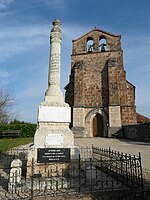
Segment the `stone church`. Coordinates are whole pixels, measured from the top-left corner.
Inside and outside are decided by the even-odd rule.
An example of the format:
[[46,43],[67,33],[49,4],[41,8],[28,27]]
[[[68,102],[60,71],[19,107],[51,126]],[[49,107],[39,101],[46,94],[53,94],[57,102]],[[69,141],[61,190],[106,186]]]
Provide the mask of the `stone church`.
[[72,41],[72,53],[71,72],[70,76],[69,81],[65,88],[66,92],[65,97],[65,101],[71,106],[72,110],[72,118],[71,127],[76,137],[110,137],[114,134],[120,130],[122,125],[126,125],[133,124],[137,123],[137,116],[135,102],[135,87],[133,84],[126,80],[126,71],[124,70],[123,57],[123,51],[121,47],[121,36],[112,34],[102,30],[95,27],[94,29],[77,39]]

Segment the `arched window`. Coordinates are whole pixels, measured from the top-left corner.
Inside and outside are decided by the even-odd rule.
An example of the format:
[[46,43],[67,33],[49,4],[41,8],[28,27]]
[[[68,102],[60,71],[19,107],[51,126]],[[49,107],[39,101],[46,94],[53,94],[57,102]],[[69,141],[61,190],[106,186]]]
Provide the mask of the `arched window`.
[[99,47],[101,49],[98,49],[102,52],[104,52],[108,49],[106,48],[107,46],[106,41],[106,37],[105,36],[101,36],[100,38]]
[[93,52],[94,51],[93,44],[93,38],[89,37],[90,38],[87,38],[86,51],[89,52]]

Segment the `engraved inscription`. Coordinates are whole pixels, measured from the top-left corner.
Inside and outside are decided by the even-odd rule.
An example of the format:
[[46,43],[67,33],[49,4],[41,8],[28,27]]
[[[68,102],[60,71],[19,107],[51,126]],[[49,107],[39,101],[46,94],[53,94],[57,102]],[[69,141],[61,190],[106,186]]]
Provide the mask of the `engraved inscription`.
[[52,163],[56,162],[58,163],[62,163],[66,162],[64,163],[70,162],[70,148],[38,148],[37,151],[37,162],[40,163]]

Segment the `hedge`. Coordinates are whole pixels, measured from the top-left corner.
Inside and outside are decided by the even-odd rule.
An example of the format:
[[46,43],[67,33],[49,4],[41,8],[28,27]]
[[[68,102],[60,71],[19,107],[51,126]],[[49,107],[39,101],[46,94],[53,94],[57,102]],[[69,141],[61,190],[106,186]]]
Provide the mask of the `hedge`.
[[35,124],[28,123],[25,123],[21,124],[0,124],[0,132],[3,130],[20,130],[21,132],[21,137],[33,137],[35,133],[37,125]]

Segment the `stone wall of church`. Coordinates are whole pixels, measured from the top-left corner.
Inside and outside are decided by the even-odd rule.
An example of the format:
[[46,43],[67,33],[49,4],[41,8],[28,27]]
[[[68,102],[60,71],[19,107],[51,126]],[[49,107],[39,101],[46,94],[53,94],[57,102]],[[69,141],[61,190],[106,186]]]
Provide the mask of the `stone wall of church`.
[[[105,32],[105,33],[98,30],[94,30],[76,40],[73,41],[72,57],[71,68],[71,73],[69,83],[65,88],[66,90],[65,100],[72,107],[73,115],[72,119],[73,121],[72,125],[76,132],[80,132],[82,135],[86,136],[90,133],[87,132],[87,123],[85,119],[88,114],[87,111],[90,112],[95,109],[100,109],[105,120],[105,125],[109,126],[109,121],[113,126],[115,128],[122,125],[133,124],[137,122],[136,116],[135,99],[135,87],[130,83],[126,79],[126,73],[124,69],[123,62],[123,53],[121,47],[120,36],[115,36]],[[99,45],[99,41],[101,37],[107,39],[106,51],[100,51]],[[93,40],[92,51],[87,51],[87,41],[91,39]],[[118,116],[113,116],[117,114],[115,113],[119,113]],[[109,119],[111,114],[111,121]],[[105,111],[105,114],[102,112]]]
[[108,120],[107,115],[108,111],[107,109],[99,108],[79,108],[74,107],[73,110],[73,132],[75,133],[75,137],[93,137],[93,126],[92,121],[95,115],[99,113],[102,116],[103,120],[103,125],[104,131],[103,135],[106,137],[108,136],[107,129]]
[[[121,91],[123,94],[124,88],[120,86],[119,87],[122,89],[119,92],[118,84],[126,85],[125,75],[124,74],[124,70],[120,67],[119,69],[120,64],[118,61],[122,55],[122,51],[118,51],[120,52],[108,52],[102,53],[104,52],[95,53],[97,52],[88,53],[84,55],[73,55],[72,58],[72,66],[73,64],[72,70],[74,70],[74,106],[100,106],[108,106],[108,104],[120,104],[119,94],[122,98],[122,95],[118,93]],[[116,65],[112,67],[108,65],[108,61],[110,57],[114,59],[115,60],[114,65]],[[124,79],[121,82],[120,79]],[[122,67],[122,62],[121,65]]]
[[122,125],[135,124],[137,123],[136,110],[135,106],[121,106],[121,117]]
[[130,125],[126,125],[122,127],[123,137],[124,138],[136,140],[148,142],[150,142],[150,122],[146,123],[145,123]]

